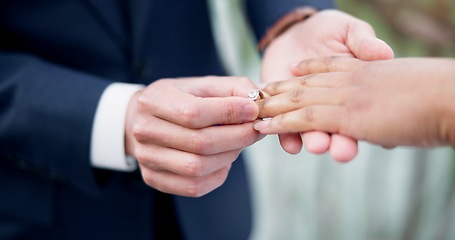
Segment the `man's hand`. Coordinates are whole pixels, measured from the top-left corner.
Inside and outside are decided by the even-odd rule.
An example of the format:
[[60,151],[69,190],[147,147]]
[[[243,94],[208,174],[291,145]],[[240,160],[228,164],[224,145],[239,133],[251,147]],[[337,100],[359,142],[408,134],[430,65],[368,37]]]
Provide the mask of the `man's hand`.
[[[291,70],[292,66],[303,60],[307,59],[334,56],[346,56],[355,57],[364,60],[376,60],[389,59],[393,58],[393,51],[386,43],[376,38],[375,33],[371,26],[367,23],[342,12],[335,10],[326,10],[315,14],[306,20],[296,24],[278,37],[267,47],[263,57],[261,76],[262,82],[267,83],[289,79],[295,76]],[[280,134],[280,141],[282,146],[287,152],[295,154],[299,152],[303,144],[308,151],[315,153],[324,153],[330,149],[331,156],[336,160],[341,161],[347,161],[352,159],[357,153],[357,142],[349,138],[335,134],[331,135],[321,132],[307,132],[301,136],[297,133],[291,134]]]
[[225,181],[232,162],[237,158],[242,149],[256,142],[264,136],[253,129],[253,122],[258,116],[257,105],[246,97],[249,90],[254,89],[255,85],[248,79],[236,77],[203,77],[199,78],[175,79],[163,79],[151,84],[145,89],[134,96],[130,102],[126,121],[125,132],[126,152],[138,160],[144,180],[149,186],[164,192],[186,196],[196,197],[201,196],[217,188]]

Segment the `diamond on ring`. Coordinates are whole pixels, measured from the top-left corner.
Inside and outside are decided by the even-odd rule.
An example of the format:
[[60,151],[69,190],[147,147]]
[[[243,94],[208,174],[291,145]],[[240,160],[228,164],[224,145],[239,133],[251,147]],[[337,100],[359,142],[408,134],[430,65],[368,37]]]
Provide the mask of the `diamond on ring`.
[[260,91],[258,90],[253,90],[248,93],[248,98],[253,101],[255,101],[259,99],[260,95]]

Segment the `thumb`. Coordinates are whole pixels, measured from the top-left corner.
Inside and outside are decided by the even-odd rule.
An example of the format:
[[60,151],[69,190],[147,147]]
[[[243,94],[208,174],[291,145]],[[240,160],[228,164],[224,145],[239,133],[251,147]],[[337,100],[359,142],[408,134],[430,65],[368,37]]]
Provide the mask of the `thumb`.
[[391,47],[386,43],[382,40],[377,38],[373,29],[368,23],[361,21],[357,21],[355,22],[351,22],[347,29],[347,45],[348,47],[355,57],[365,61],[376,60],[385,60],[394,58],[394,53]]

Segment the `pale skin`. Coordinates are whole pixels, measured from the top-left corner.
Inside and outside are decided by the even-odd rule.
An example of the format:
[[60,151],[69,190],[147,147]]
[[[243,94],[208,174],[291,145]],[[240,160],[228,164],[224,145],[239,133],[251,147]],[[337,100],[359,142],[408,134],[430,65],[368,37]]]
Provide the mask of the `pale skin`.
[[[292,66],[303,60],[308,59],[332,56],[348,56],[366,60],[374,60],[391,59],[394,55],[392,49],[384,42],[376,37],[373,29],[368,23],[337,10],[325,10],[314,15],[308,19],[293,26],[273,41],[264,53],[264,58],[262,63],[261,78],[262,82],[267,83],[284,80],[297,76],[298,72],[291,72]],[[350,138],[336,134],[330,135],[324,132],[316,131],[308,131],[303,134],[295,133],[281,133],[279,137],[283,149],[289,153],[296,154],[305,146],[307,151],[318,154],[330,151],[331,156],[337,161],[345,161],[354,157],[357,152],[357,142]]]
[[430,147],[450,145],[455,147],[455,106],[454,102],[455,90],[455,60],[444,58],[406,58],[382,61],[363,61],[352,58],[328,58],[303,61],[292,70],[297,74],[304,76],[266,86],[265,91],[273,96],[258,103],[261,117],[273,117],[270,121],[256,122],[255,129],[265,134],[276,134],[313,131],[315,130],[333,134],[337,134],[383,146],[388,148],[398,146]]
[[245,97],[250,89],[255,87],[250,80],[238,77],[201,77],[199,78],[173,79],[164,79],[151,84],[131,99],[126,121],[126,153],[135,156],[140,166],[144,181],[150,186],[160,191],[184,196],[197,197],[204,195],[218,187],[225,181],[232,163],[244,148],[256,142],[264,136],[253,129],[253,120],[257,118],[258,112],[256,104]]
[[[151,187],[167,193],[193,197],[205,195],[223,184],[228,175],[230,166],[244,148],[266,136],[254,130],[253,125],[259,114],[258,106],[246,97],[249,91],[258,88],[249,79],[234,77],[195,77],[183,79],[162,79],[149,85],[130,100],[125,127],[125,153],[137,158],[145,183]],[[296,24],[273,41],[264,52],[261,74],[263,83],[287,79],[294,76],[290,67],[296,62],[306,59],[334,55],[353,56],[365,59],[385,59],[393,57],[393,52],[384,42],[376,38],[373,30],[367,23],[339,11],[331,10],[318,13],[306,21]],[[343,156],[346,152],[351,155],[357,150],[356,141],[336,134],[331,138],[325,132],[306,133],[305,145],[311,151],[319,153],[327,151],[329,147],[335,158]],[[284,134],[280,137],[283,148],[288,152],[297,153],[303,145],[299,134]]]

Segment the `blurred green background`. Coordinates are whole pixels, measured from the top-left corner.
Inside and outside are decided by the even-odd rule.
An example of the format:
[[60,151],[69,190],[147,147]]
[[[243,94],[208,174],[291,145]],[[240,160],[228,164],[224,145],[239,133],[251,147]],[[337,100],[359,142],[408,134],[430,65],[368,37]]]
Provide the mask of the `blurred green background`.
[[379,38],[383,39],[394,49],[396,57],[433,56],[455,57],[455,0],[336,0],[340,9],[368,22],[374,27]]

